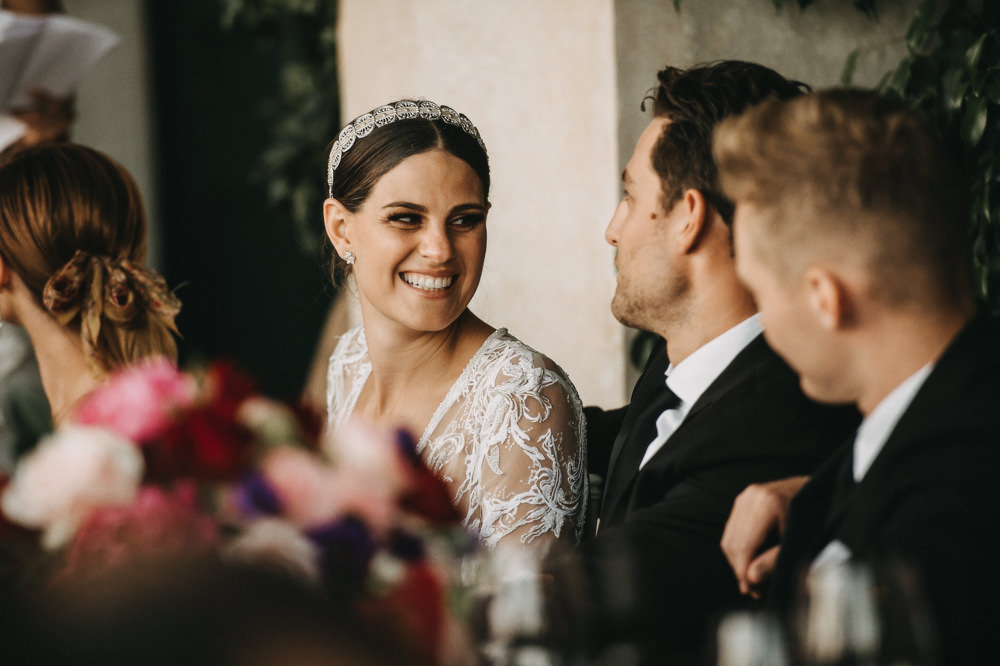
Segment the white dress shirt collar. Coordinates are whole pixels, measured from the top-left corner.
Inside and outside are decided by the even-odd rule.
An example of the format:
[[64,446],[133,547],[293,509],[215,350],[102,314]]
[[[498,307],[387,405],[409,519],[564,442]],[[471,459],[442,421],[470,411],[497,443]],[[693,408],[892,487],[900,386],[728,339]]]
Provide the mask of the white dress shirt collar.
[[689,407],[694,404],[707,389],[744,348],[763,331],[759,314],[755,314],[703,345],[677,365],[670,364],[666,371],[666,385]]
[[857,431],[853,451],[853,475],[855,482],[860,482],[865,475],[891,434],[903,414],[906,410],[932,370],[933,364],[929,363],[905,380],[891,392],[864,418]]
[[702,346],[676,366],[670,365],[666,371],[665,383],[680,399],[680,403],[660,414],[656,422],[657,436],[648,446],[640,464],[641,469],[662,448],[673,433],[680,425],[692,407],[706,390],[745,347],[762,332],[758,315],[753,315]]

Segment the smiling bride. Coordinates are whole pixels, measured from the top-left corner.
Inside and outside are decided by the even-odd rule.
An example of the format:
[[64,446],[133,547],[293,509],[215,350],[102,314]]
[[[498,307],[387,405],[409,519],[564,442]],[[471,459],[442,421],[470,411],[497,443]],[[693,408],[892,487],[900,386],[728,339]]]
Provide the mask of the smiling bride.
[[516,542],[546,545],[554,539],[576,540],[582,531],[586,496],[585,427],[579,395],[558,365],[510,335],[483,322],[467,309],[480,281],[486,248],[489,180],[488,156],[479,133],[465,115],[428,101],[401,100],[360,116],[342,130],[330,150],[328,174],[329,196],[324,205],[325,230],[334,247],[333,276],[336,283],[353,273],[364,324],[340,337],[329,362],[327,395],[330,427],[336,429],[352,416],[421,434],[416,449],[428,465],[446,481],[465,523],[489,547]]

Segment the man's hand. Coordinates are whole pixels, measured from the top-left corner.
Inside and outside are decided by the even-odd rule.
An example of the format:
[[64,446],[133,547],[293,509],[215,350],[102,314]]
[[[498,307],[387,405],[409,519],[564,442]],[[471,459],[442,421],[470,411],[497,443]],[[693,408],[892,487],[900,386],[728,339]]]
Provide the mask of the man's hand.
[[760,552],[769,535],[773,532],[783,534],[786,518],[791,500],[808,480],[809,476],[797,476],[760,484],[751,484],[737,496],[723,533],[721,546],[738,580],[741,592],[759,598],[763,584],[770,576],[778,556],[779,545]]

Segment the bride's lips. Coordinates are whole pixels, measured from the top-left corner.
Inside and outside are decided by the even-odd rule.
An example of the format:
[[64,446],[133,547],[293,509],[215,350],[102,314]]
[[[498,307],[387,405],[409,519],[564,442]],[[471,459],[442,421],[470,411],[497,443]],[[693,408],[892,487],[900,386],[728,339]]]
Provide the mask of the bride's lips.
[[399,274],[401,279],[408,285],[421,291],[434,292],[444,291],[452,286],[457,278],[456,274],[435,275],[413,272],[403,272]]

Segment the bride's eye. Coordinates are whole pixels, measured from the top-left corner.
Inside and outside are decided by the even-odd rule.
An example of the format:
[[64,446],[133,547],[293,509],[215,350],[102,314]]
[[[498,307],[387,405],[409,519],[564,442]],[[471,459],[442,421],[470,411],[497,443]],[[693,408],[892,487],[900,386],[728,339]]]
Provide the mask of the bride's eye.
[[451,225],[457,228],[463,230],[473,229],[485,221],[485,214],[476,212],[478,213],[469,213],[453,219]]
[[398,213],[390,214],[387,218],[388,221],[398,226],[409,227],[416,226],[420,224],[422,220],[420,215],[413,213],[405,212]]

